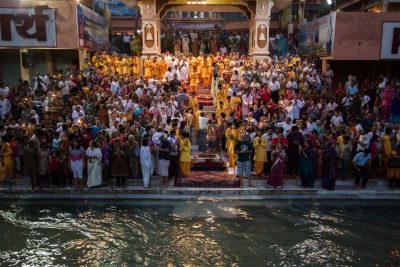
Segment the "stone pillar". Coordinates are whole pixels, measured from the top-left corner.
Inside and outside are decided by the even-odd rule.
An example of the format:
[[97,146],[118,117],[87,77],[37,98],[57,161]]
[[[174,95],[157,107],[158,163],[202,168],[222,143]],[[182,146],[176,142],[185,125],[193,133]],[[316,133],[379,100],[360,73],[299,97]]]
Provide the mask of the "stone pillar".
[[255,31],[254,27],[255,23],[253,16],[249,21],[249,55],[252,56],[254,51],[255,39]]
[[254,47],[252,55],[255,60],[261,60],[265,59],[269,57],[269,24],[270,20],[271,10],[274,4],[273,0],[257,0],[256,11],[254,17],[254,24],[250,26],[253,33],[254,43]]
[[46,70],[46,72],[50,74],[51,76],[53,73],[53,61],[52,52],[50,51],[45,51]]
[[138,3],[141,11],[142,27],[142,53],[140,65],[140,73],[142,74],[144,73],[143,66],[143,61],[149,57],[161,55],[161,42],[160,23],[160,19],[157,13],[156,6],[156,0],[144,0]]
[[142,28],[142,39],[143,41],[142,56],[152,56],[161,54],[160,39],[160,20],[156,8],[156,0],[145,0],[138,3],[141,10]]
[[30,84],[31,80],[30,77],[30,73],[29,68],[26,68],[23,66],[22,53],[27,52],[29,51],[25,49],[19,49],[20,59],[20,65],[21,79],[25,81],[25,80],[29,82]]
[[78,50],[79,62],[79,69],[82,70],[83,70],[83,69],[85,62],[85,58],[89,57],[88,56],[88,50],[86,49],[80,49]]

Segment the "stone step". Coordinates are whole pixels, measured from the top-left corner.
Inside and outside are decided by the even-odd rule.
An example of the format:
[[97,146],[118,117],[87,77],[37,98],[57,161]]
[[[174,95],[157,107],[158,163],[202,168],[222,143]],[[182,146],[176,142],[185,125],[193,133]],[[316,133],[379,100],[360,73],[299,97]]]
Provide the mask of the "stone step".
[[[389,181],[383,178],[381,179],[373,179],[368,181],[367,187],[370,189],[381,190],[386,190],[389,186]],[[335,188],[341,190],[350,190],[354,188],[354,179],[350,177],[345,180],[337,180]],[[30,181],[28,177],[22,177],[14,180],[12,187],[30,187]],[[293,179],[284,179],[284,188],[291,188],[293,189],[301,187],[301,181]],[[267,180],[264,178],[251,178],[252,186],[256,188],[265,188]],[[139,187],[144,185],[142,179],[126,179],[126,185],[128,186]],[[152,176],[150,180],[150,186],[159,186],[163,185],[163,178],[160,176]],[[315,188],[321,188],[321,180],[317,180],[315,183]],[[243,183],[242,187],[248,187],[249,185],[247,179],[243,179]],[[173,182],[171,179],[169,182],[169,186],[173,186]],[[115,184],[115,180],[111,182]]]

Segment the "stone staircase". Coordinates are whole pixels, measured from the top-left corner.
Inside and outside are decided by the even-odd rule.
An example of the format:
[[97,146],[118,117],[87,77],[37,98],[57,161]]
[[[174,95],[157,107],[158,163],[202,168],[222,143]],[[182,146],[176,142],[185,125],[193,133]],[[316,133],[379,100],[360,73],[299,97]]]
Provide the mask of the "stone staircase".
[[205,88],[202,83],[199,83],[197,89],[197,98],[200,106],[201,105],[204,107],[212,107],[213,105],[213,97],[212,97],[210,88]]

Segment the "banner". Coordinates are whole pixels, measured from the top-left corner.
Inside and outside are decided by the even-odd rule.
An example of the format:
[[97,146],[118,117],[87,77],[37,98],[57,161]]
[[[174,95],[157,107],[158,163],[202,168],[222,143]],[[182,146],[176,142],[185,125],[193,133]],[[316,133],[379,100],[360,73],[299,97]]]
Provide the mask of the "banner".
[[108,3],[108,7],[111,13],[111,15],[116,17],[121,16],[138,18],[138,9],[130,8],[121,0],[109,0]]
[[56,30],[55,9],[50,9],[43,6],[38,6],[34,8],[0,8],[0,23],[1,27],[0,32],[0,47],[56,47]]
[[78,38],[79,46],[90,49],[99,50],[108,50],[109,44],[109,28],[106,19],[102,16],[96,13],[92,10],[78,3],[77,8],[77,16]]
[[398,22],[383,22],[382,30],[381,47],[381,59],[393,59],[400,60],[400,21]]
[[332,12],[332,13],[311,22],[302,25],[300,30],[299,41],[299,52],[301,56],[331,56],[333,51],[334,38],[335,34],[336,12]]

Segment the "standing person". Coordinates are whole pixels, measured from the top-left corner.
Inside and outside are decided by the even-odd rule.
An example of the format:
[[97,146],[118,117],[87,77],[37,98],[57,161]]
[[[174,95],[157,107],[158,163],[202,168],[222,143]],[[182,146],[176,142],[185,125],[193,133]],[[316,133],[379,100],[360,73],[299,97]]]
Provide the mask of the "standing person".
[[129,135],[127,143],[125,144],[126,148],[125,150],[128,156],[128,161],[131,179],[139,179],[140,177],[140,151],[141,149],[138,143],[133,135]]
[[103,184],[107,184],[110,182],[111,176],[111,158],[109,157],[112,157],[111,153],[111,149],[110,138],[108,134],[105,134],[100,142],[100,146],[102,153],[102,180]]
[[343,138],[343,142],[339,143],[338,146],[338,154],[341,164],[341,179],[345,179],[349,173],[351,161],[353,146],[353,145],[350,141],[350,140],[349,136],[345,135]]
[[277,81],[276,77],[273,77],[271,83],[270,81],[269,86],[271,93],[271,98],[275,104],[278,104],[279,98],[280,83]]
[[313,188],[314,186],[314,175],[313,177],[314,172],[313,167],[313,158],[314,152],[312,147],[310,141],[306,141],[304,145],[299,147],[299,174],[302,182],[302,186],[308,188]]
[[179,174],[179,158],[178,151],[179,153],[178,147],[178,143],[176,139],[176,132],[173,128],[170,132],[168,139],[167,139],[170,144],[170,148],[169,157],[170,161],[169,170],[169,179],[175,178],[174,179],[174,185],[176,186],[180,185]]
[[328,64],[327,63],[327,67],[326,71],[324,71],[322,75],[326,84],[329,93],[330,92],[331,94],[332,90],[332,80],[334,76],[333,70],[332,70],[330,65]]
[[283,148],[282,142],[278,142],[276,146],[275,150],[272,151],[272,164],[270,172],[270,175],[268,180],[267,185],[276,189],[281,189],[283,185],[283,181],[285,176],[286,166],[286,154]]
[[217,137],[217,131],[216,126],[212,120],[211,119],[208,121],[208,125],[206,128],[206,137],[208,148],[208,153],[216,153],[218,148]]
[[335,178],[336,160],[338,157],[338,155],[335,149],[335,145],[333,142],[329,142],[327,146],[325,148],[323,152],[322,159],[322,188],[329,190],[334,190],[335,188]]
[[208,121],[208,120],[207,116],[206,118],[204,112],[201,112],[199,118],[198,117],[199,125],[199,151],[201,152],[205,152],[206,150],[206,129]]
[[39,162],[38,161],[38,151],[33,141],[29,140],[24,150],[23,157],[24,174],[29,176],[30,178],[32,190],[36,189],[34,188],[40,183],[37,179],[38,169],[37,167]]
[[62,163],[58,154],[57,151],[52,151],[51,154],[48,167],[50,175],[52,185],[59,186],[61,185],[61,163]]
[[388,158],[387,171],[386,175],[389,180],[389,184],[390,188],[394,189],[395,188],[399,188],[400,184],[400,158],[395,150],[393,150],[391,156]]
[[83,175],[84,159],[85,151],[82,146],[79,145],[78,140],[74,139],[71,146],[69,150],[70,160],[70,165],[71,171],[73,175],[75,185],[78,185],[79,187],[83,187]]
[[352,161],[354,167],[356,171],[355,176],[355,184],[359,189],[360,187],[360,181],[362,181],[361,184],[361,188],[365,188],[369,179],[371,178],[371,171],[370,167],[372,158],[369,149],[364,149],[364,150],[357,153],[354,157]]
[[153,169],[152,158],[149,145],[149,141],[146,137],[142,142],[140,154],[140,157],[141,169],[143,177],[144,188],[149,188],[149,184],[151,173],[152,175]]
[[273,139],[277,137],[277,136],[274,132],[273,134],[273,129],[272,127],[268,127],[267,131],[263,136],[266,140],[267,148],[266,146],[267,159],[266,163],[264,167],[265,173],[269,175],[272,164],[272,156],[271,158],[273,147]]
[[294,177],[294,179],[297,175],[298,162],[299,154],[299,146],[304,144],[304,139],[302,135],[299,131],[297,126],[293,126],[291,131],[288,135],[287,137],[288,145],[288,160],[287,165],[288,163],[287,170],[288,174]]
[[388,160],[392,155],[392,150],[391,138],[392,130],[391,128],[387,128],[385,131],[385,134],[383,135],[382,142],[382,162],[381,164],[383,173],[385,174],[387,172],[388,164]]
[[257,135],[254,139],[253,141],[253,145],[255,152],[254,156],[255,166],[255,176],[259,176],[263,175],[265,162],[269,161],[268,160],[267,155],[267,141],[262,134],[261,130],[257,130]]
[[[129,174],[129,171],[127,157],[126,152],[123,150],[120,139],[115,139],[112,151],[112,160],[111,167],[112,177],[116,179],[118,187],[119,186],[125,186],[125,181],[127,176],[128,178]],[[151,157],[150,160],[151,162]]]
[[88,188],[99,186],[102,184],[102,153],[100,149],[95,141],[91,141],[87,150],[86,149],[87,168],[88,176],[87,180],[87,184]]
[[251,170],[251,154],[253,150],[253,147],[250,141],[250,139],[246,132],[242,132],[241,134],[241,138],[240,139],[235,146],[234,150],[237,155],[237,167],[236,176],[238,176],[240,180],[240,184],[243,185],[243,178],[248,178],[248,182],[250,187],[252,186],[251,179],[250,180]]
[[51,153],[51,151],[46,142],[47,141],[42,141],[40,145],[39,152],[39,163],[38,168],[39,168],[38,172],[39,176],[40,186],[41,187],[44,185],[48,186],[49,184],[49,161]]
[[170,162],[170,143],[168,140],[167,134],[163,133],[159,139],[160,139],[160,141],[158,147],[158,174],[163,177],[163,187],[165,187],[168,185],[169,171],[168,173]]
[[69,144],[68,139],[65,138],[61,140],[59,151],[61,163],[61,170],[60,174],[61,178],[61,185],[65,185],[69,189],[70,189],[71,181],[71,174],[70,165]]
[[180,161],[179,165],[181,170],[182,176],[186,177],[189,176],[190,172],[190,163],[191,159],[190,157],[191,147],[191,143],[189,139],[189,137],[190,137],[188,132],[182,132],[182,137],[179,143],[179,149],[180,155],[179,159]]

